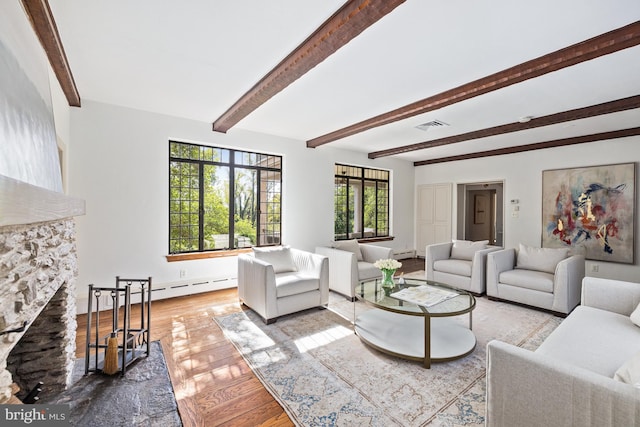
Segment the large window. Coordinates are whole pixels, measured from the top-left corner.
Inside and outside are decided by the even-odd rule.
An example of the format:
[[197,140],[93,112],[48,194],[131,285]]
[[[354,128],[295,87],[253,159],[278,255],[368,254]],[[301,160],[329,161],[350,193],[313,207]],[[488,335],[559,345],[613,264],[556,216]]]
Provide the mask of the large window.
[[281,214],[281,170],[282,158],[278,156],[170,141],[169,148],[169,251],[172,254],[280,244]]
[[335,208],[334,228],[335,240],[359,238],[384,237],[389,235],[389,171],[335,164],[335,173],[334,210]]

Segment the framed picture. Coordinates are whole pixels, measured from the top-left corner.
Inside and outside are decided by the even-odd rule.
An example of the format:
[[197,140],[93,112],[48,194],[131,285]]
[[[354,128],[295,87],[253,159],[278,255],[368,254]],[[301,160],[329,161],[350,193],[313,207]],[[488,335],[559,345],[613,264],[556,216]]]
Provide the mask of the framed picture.
[[542,178],[542,246],[551,248],[568,247],[575,253],[585,254],[586,259],[625,263],[634,263],[635,189],[635,163],[607,165],[543,171]]
[[486,217],[486,213],[488,206],[488,197],[485,195],[474,195],[474,224],[484,224]]

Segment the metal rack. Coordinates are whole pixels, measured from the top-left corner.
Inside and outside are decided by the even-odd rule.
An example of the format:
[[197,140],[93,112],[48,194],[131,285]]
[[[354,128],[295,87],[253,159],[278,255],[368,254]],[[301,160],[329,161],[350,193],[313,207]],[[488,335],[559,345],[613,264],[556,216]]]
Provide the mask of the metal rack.
[[[111,287],[97,287],[92,284],[89,285],[89,292],[87,318],[87,328],[85,358],[85,375],[91,372],[102,372],[108,341],[112,334],[116,334],[118,341],[118,364],[121,375],[125,374],[127,367],[143,355],[149,356],[150,350],[150,330],[152,278],[140,279],[122,279],[117,275],[115,288]],[[138,323],[134,320],[132,326],[131,311],[131,295],[140,295],[140,315]],[[111,318],[111,330],[105,334],[104,327],[101,335],[100,327],[101,317]],[[107,310],[101,309],[101,301],[103,297],[107,298],[103,302]],[[107,307],[107,301],[111,303],[111,307]],[[132,286],[136,287],[132,291]]]

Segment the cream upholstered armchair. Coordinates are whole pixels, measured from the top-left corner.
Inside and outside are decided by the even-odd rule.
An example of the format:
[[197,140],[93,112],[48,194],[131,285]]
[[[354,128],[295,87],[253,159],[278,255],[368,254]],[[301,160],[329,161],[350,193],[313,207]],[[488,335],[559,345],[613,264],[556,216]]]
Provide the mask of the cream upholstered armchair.
[[332,247],[316,247],[316,253],[323,255],[329,258],[329,288],[334,291],[343,295],[352,300],[355,298],[355,287],[360,281],[372,279],[381,275],[381,271],[372,264],[379,259],[390,259],[394,256],[391,248],[367,244],[360,244],[357,240],[335,241]]
[[241,302],[251,308],[262,317],[267,324],[276,321],[277,317],[315,307],[324,307],[328,306],[329,284],[329,278],[328,259],[321,255],[291,248],[286,247],[254,248],[252,253],[238,255],[238,292]]
[[570,255],[568,249],[541,248],[531,247],[521,244],[518,249],[511,248],[493,252],[487,255],[487,296],[494,299],[506,300],[544,309],[562,315],[569,314],[580,302],[582,280],[585,275],[585,258],[581,255]]
[[478,295],[484,294],[486,289],[486,260],[489,253],[503,248],[489,245],[487,240],[479,241],[455,240],[451,242],[434,244],[426,246],[425,269],[427,279],[443,283],[459,289],[465,290]]

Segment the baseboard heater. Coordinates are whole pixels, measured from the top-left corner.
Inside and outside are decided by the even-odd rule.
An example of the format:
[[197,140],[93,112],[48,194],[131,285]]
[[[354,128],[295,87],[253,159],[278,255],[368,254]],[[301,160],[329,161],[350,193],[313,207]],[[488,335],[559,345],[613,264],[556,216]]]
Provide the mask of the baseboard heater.
[[404,259],[415,258],[417,252],[413,249],[400,249],[398,250],[394,250],[394,259],[399,260]]
[[[227,278],[215,278],[205,279],[201,278],[190,281],[185,280],[177,282],[163,283],[159,283],[153,282],[152,291],[152,301],[157,300],[182,296],[230,288],[237,286],[237,277],[229,277]],[[86,313],[87,301],[86,289],[78,289],[78,293],[76,299],[77,313],[82,314]],[[133,304],[141,302],[140,291],[132,289],[131,296],[131,301]],[[111,308],[111,298],[106,294],[100,304],[105,308]]]

